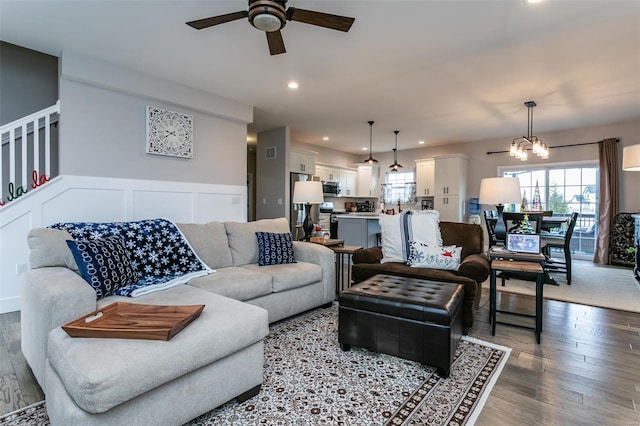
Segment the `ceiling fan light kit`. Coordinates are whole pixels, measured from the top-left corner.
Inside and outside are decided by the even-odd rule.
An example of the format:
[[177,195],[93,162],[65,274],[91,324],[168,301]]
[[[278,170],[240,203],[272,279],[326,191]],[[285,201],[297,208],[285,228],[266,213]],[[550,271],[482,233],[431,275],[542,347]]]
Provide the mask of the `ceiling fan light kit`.
[[399,130],[395,130],[394,132],[395,136],[395,146],[393,150],[394,158],[394,163],[389,166],[391,172],[396,172],[403,167],[402,165],[398,164],[397,159],[397,136],[399,132]]
[[353,18],[302,9],[292,7],[286,8],[287,0],[248,0],[248,11],[240,11],[187,22],[186,24],[198,30],[244,18],[247,18],[253,27],[265,32],[271,56],[286,52],[282,35],[280,30],[286,25],[286,21],[296,21],[339,31],[348,32],[356,18]]
[[509,150],[510,155],[525,162],[528,159],[527,148],[530,144],[532,147],[531,151],[539,157],[543,159],[549,159],[549,149],[547,145],[540,140],[537,136],[533,135],[533,108],[537,106],[534,101],[528,101],[523,104],[527,107],[528,113],[528,122],[527,135],[513,140]]
[[370,127],[370,135],[369,154],[369,158],[364,161],[365,163],[372,164],[377,164],[378,162],[377,160],[372,157],[372,127],[374,123],[374,121],[368,121],[368,123]]
[[255,0],[249,0],[249,6],[248,17],[251,25],[260,30],[266,32],[278,31],[286,25],[286,20],[285,1]]

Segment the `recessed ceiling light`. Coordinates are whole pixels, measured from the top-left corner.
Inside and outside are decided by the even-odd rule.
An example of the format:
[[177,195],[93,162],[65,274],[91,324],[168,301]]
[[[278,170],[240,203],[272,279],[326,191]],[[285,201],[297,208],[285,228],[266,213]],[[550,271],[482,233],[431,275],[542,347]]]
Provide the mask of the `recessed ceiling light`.
[[534,4],[539,3],[543,0],[525,0],[525,3],[530,4]]
[[292,81],[288,83],[288,88],[292,89],[296,89],[300,86],[299,85],[296,81]]
[[425,144],[425,141],[423,140],[421,140],[418,142],[420,145]]
[[328,136],[324,136],[322,139],[324,140],[322,141],[328,141],[329,139],[329,137]]
[[362,150],[362,151],[366,151],[369,149],[367,147],[363,147]]

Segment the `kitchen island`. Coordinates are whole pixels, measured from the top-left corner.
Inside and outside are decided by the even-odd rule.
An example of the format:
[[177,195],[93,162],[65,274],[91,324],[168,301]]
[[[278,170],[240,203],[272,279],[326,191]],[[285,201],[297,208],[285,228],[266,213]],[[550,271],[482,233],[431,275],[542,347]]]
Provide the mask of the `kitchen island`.
[[379,213],[352,213],[350,214],[337,216],[338,224],[338,239],[344,240],[344,245],[356,246],[360,246],[365,248],[377,246],[379,244],[377,234],[381,232],[379,221]]

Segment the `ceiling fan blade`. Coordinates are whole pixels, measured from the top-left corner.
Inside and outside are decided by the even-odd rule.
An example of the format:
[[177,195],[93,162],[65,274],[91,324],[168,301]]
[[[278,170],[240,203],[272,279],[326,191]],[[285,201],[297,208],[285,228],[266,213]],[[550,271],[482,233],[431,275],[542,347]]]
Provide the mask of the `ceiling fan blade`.
[[283,40],[282,35],[280,30],[270,32],[266,32],[267,39],[271,55],[275,55],[285,53],[286,51]]
[[248,11],[240,11],[222,15],[186,22],[186,24],[198,30],[206,28],[228,22],[248,17]]
[[290,7],[287,11],[287,20],[296,21],[318,26],[341,31],[348,32],[356,18],[353,18],[336,15]]

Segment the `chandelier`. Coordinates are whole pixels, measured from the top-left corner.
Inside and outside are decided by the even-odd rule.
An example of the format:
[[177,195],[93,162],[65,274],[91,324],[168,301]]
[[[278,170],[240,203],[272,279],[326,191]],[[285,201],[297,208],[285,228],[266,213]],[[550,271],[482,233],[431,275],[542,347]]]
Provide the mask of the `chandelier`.
[[514,139],[509,150],[510,156],[516,157],[522,161],[526,161],[528,157],[527,151],[529,146],[531,146],[531,151],[538,156],[543,159],[549,158],[549,149],[546,144],[541,141],[537,136],[533,135],[533,109],[537,104],[533,101],[529,101],[524,103],[528,110],[528,121],[527,136],[523,136],[519,138]]
[[389,166],[390,170],[390,171],[395,172],[399,171],[399,169],[403,167],[402,165],[398,164],[397,159],[397,136],[399,132],[399,130],[394,130],[395,136],[395,147],[393,150],[394,158],[394,162],[393,164]]

